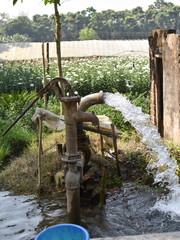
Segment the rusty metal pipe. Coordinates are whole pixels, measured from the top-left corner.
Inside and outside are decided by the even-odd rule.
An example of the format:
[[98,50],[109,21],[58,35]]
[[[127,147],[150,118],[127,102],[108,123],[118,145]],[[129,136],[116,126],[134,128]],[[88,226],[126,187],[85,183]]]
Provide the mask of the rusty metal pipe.
[[94,125],[99,125],[99,120],[97,116],[95,114],[83,112],[82,111],[78,111],[74,113],[73,112],[73,117],[76,122],[90,122]]
[[80,105],[78,105],[78,111],[82,111],[84,112],[91,106],[95,104],[103,104],[104,102],[103,92],[98,92],[100,93],[96,93],[88,95],[82,98],[80,102]]

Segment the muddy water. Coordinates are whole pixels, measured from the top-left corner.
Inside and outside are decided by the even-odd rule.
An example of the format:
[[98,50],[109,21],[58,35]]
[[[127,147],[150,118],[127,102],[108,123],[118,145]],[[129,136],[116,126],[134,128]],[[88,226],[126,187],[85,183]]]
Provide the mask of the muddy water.
[[[81,209],[82,225],[89,231],[91,238],[98,237],[103,237],[123,235],[134,235],[144,233],[154,233],[174,231],[180,231],[180,223],[171,219],[170,215],[151,209],[159,197],[159,193],[152,188],[145,188],[141,186],[137,186],[132,183],[124,183],[124,184],[121,190],[113,194],[108,195],[106,206],[103,208],[97,207],[82,207]],[[0,239],[5,240],[33,240],[37,234],[45,228],[55,224],[65,223],[67,218],[66,213],[66,205],[65,201],[56,196],[49,196],[49,198],[38,199],[34,196],[13,196],[8,192],[0,192]]]

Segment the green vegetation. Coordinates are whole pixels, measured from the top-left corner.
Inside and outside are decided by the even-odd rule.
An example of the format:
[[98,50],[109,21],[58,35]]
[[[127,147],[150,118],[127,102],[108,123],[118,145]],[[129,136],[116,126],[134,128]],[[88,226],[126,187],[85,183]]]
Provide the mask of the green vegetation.
[[79,34],[79,40],[98,40],[99,38],[99,37],[95,30],[91,28],[86,27],[82,29]]
[[119,188],[122,186],[122,178],[116,175],[114,176],[108,177],[106,181],[106,186],[109,188],[116,188],[114,187]]
[[[150,86],[149,81],[149,59],[146,57],[132,57],[117,57],[107,58],[103,57],[98,59],[94,58],[88,59],[87,58],[63,60],[62,62],[63,66],[63,75],[70,83],[72,87],[72,93],[76,93],[81,96],[100,91],[109,92],[113,92],[118,91],[127,95],[132,100],[137,99],[139,96],[147,98],[149,95],[149,90]],[[21,64],[0,64],[0,93],[10,93],[11,89],[21,91],[24,89],[29,91],[34,90],[39,91],[42,87],[42,62],[31,63],[21,62]],[[57,69],[56,62],[53,60],[50,64],[50,72],[47,76],[47,81],[57,76]],[[135,71],[132,71],[133,63],[135,66]]]
[[[8,123],[15,121],[20,114],[21,114],[23,109],[36,97],[36,92],[34,91],[29,92],[29,94],[27,90],[22,90],[21,92],[12,90],[11,89],[10,94],[6,93],[2,93],[0,97],[1,112],[0,117],[1,117]],[[31,118],[37,104],[36,104],[26,113],[18,123],[20,127],[26,128],[30,130],[33,128]],[[41,104],[40,100],[39,103],[40,104]]]
[[179,146],[175,146],[175,145],[171,143],[170,145],[169,143],[169,146],[170,156],[176,159],[177,161],[178,167],[176,171],[177,176],[178,174],[179,180],[179,184],[180,182],[180,148]]
[[[61,41],[70,41],[79,40],[80,33],[86,29],[91,29],[95,32],[93,40],[98,38],[103,40],[118,39],[146,39],[150,36],[152,29],[174,29],[179,30],[179,18],[180,6],[163,0],[156,0],[153,4],[149,5],[147,10],[143,11],[142,7],[138,6],[130,10],[115,11],[110,9],[98,13],[92,6],[84,10],[73,13],[69,12],[66,14],[60,14],[61,26]],[[20,34],[22,40],[28,37],[28,41],[37,42],[46,42],[55,41],[54,34],[55,36],[55,25],[53,12],[51,16],[45,15],[34,15],[32,21],[26,16],[20,16],[11,20],[5,13],[0,13],[0,35],[2,35],[0,42],[13,42],[21,38],[15,38],[15,34]],[[86,37],[90,37],[87,39],[92,39],[92,34],[86,34]],[[53,1],[44,0],[44,3],[53,3]]]
[[0,93],[10,93],[11,90],[22,92],[20,91],[24,90],[29,90],[27,91],[35,90],[37,91],[42,88],[42,66],[41,62],[37,62],[37,64],[31,63],[27,63],[22,61],[18,65],[13,62],[6,64],[0,63]]
[[[113,92],[118,91],[124,94],[137,104],[143,107],[144,112],[149,112],[149,62],[147,57],[113,57],[109,58],[87,59],[83,58],[78,60],[77,59],[63,60],[63,75],[70,83],[72,87],[72,94],[77,94],[83,96],[100,91],[107,92]],[[42,88],[42,66],[41,62],[32,63],[20,62],[20,64],[11,63],[9,64],[0,64],[0,110],[0,118],[7,123],[6,128],[18,117],[26,106],[30,104],[35,97],[37,92]],[[131,133],[131,127],[129,123],[124,123],[121,113],[113,110],[108,106],[106,104],[93,106],[88,111],[93,111],[97,114],[104,114],[108,116],[121,131],[125,131]],[[18,123],[19,130],[22,131],[26,130],[25,142],[27,143],[26,136],[37,134],[37,126],[32,122],[31,118],[35,111],[36,106],[43,107],[43,99],[40,99],[23,117]],[[54,113],[59,115],[60,104],[54,95],[54,91],[50,91],[48,98],[48,109]],[[9,158],[14,149],[15,148],[8,144],[2,144],[1,149],[2,162],[8,155]],[[56,63],[57,62],[53,61],[50,64],[50,72],[47,77],[47,81],[57,76]],[[131,71],[134,64],[135,66],[135,71]],[[11,137],[11,131],[6,135]],[[6,138],[0,137],[1,142]],[[1,133],[5,130],[5,125],[4,127]],[[18,144],[18,140],[14,141],[19,145]]]
[[[72,87],[72,94],[77,94],[82,97],[86,95],[100,91],[107,92],[121,92],[135,104],[142,107],[144,112],[149,113],[150,80],[149,71],[149,59],[146,57],[138,57],[133,56],[129,57],[95,58],[87,59],[83,58],[79,59],[63,59],[63,75],[70,83]],[[37,127],[32,122],[31,118],[35,111],[36,106],[43,107],[43,99],[40,99],[23,117],[10,131],[5,137],[0,137],[0,166],[2,170],[5,166],[7,171],[2,171],[0,176],[1,182],[7,189],[17,187],[16,191],[32,193],[37,182],[37,142]],[[21,63],[0,64],[0,134],[13,122],[27,105],[35,98],[36,94],[42,87],[42,66],[41,62],[32,63],[20,62]],[[152,177],[145,170],[149,157],[142,146],[129,123],[125,123],[121,114],[105,104],[92,106],[88,111],[94,111],[96,115],[101,114],[108,116],[121,132],[122,136],[118,144],[120,151],[121,166],[123,166],[128,179],[145,184],[152,185]],[[56,147],[57,143],[65,143],[65,138],[63,134],[56,134],[46,130],[46,137],[43,141],[43,172],[42,176],[44,185],[47,185],[47,191],[51,191],[49,183],[56,172],[60,170],[59,160]],[[50,91],[48,97],[48,109],[56,114],[59,114],[59,102],[54,95],[54,91]],[[107,187],[119,187],[122,182],[121,178],[114,175],[114,169],[107,179]],[[57,75],[56,61],[50,61],[50,71],[47,77],[48,81]],[[90,135],[95,150],[99,144],[99,137]],[[172,148],[172,154],[176,157],[179,165],[179,149]],[[15,169],[22,171],[22,176],[18,171],[11,178],[7,180]],[[16,156],[23,152],[23,155],[19,156],[16,161],[12,161]],[[100,163],[99,158],[96,164],[101,164],[97,167],[102,167],[101,163],[104,159]],[[24,152],[24,148],[28,146],[28,151]],[[101,154],[100,149],[98,149],[96,154]],[[30,175],[32,182],[28,185]],[[13,163],[7,167],[8,161]],[[179,175],[179,168],[177,174]],[[19,180],[18,184],[16,179]],[[109,167],[111,168],[111,162]]]
[[[7,165],[7,161],[11,158],[13,161],[13,158],[23,152],[23,149],[31,142],[32,138],[32,134],[25,128],[23,128],[16,126],[11,130],[11,134],[8,134],[3,137],[0,137],[0,167],[4,166],[2,165]],[[8,126],[7,122],[1,119],[0,120],[0,131],[1,133],[5,131],[6,130]]]

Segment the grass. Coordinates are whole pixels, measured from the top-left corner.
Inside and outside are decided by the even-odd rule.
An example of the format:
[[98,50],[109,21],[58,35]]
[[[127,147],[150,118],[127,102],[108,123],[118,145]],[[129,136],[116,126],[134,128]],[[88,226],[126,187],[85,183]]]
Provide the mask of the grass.
[[[145,113],[149,113],[150,89],[149,62],[149,57],[129,57],[95,58],[87,59],[87,58],[63,60],[63,75],[70,83],[72,87],[72,94],[77,95],[84,96],[101,90],[105,92],[121,92],[136,105],[141,106]],[[31,118],[35,110],[35,106],[43,107],[43,101],[39,100],[37,104],[24,116],[12,133],[5,138],[0,138],[0,164],[2,165],[7,158],[11,159],[11,164],[6,167],[5,171],[2,171],[0,175],[1,187],[8,189],[13,189],[20,193],[35,193],[37,184],[37,144],[36,140],[32,143],[31,138],[37,139],[37,133],[36,126],[32,123]],[[21,62],[21,64],[0,64],[0,99],[3,104],[0,105],[0,118],[7,121],[16,119],[17,115],[21,112],[22,108],[32,100],[37,92],[42,88],[42,62],[37,62],[36,64],[32,63]],[[146,167],[149,157],[133,130],[129,123],[124,123],[124,119],[120,113],[111,109],[106,104],[93,106],[87,111],[93,111],[98,115],[107,115],[123,134],[118,142],[119,155],[124,174],[124,178],[134,181],[151,185],[152,183],[152,176],[146,173]],[[44,133],[43,148],[44,152],[43,156],[42,181],[45,192],[57,190],[53,181],[56,172],[60,170],[61,166],[56,148],[56,144],[65,142],[64,134],[57,133],[53,133],[44,128]],[[109,165],[109,186],[120,186],[121,182],[116,174],[115,165],[106,158],[102,158],[100,149],[99,138],[96,134],[89,133],[92,145],[96,152],[91,159],[92,167],[96,169],[100,177],[103,164]],[[48,109],[56,114],[59,114],[59,102],[54,96],[51,90],[48,99]],[[47,82],[57,75],[56,62],[51,60],[50,67],[50,72],[47,76]],[[173,154],[177,159],[179,166],[179,149],[171,148]],[[25,152],[22,151],[29,143],[31,144]],[[15,153],[23,153],[18,158]],[[133,62],[135,66],[135,71],[132,70]],[[179,176],[180,171],[178,167],[177,173]],[[4,128],[7,124],[0,124]]]
[[[37,193],[38,188],[37,187],[37,181],[38,173],[37,169],[38,163],[38,146],[37,141],[34,141],[26,150],[21,156],[17,157],[7,166],[5,170],[0,172],[0,188],[13,191],[19,194],[23,193],[24,194],[28,194]],[[55,184],[51,184],[51,176],[54,176],[55,172],[61,169],[61,165],[59,160],[59,156],[57,150],[56,144],[60,141],[62,142],[64,138],[64,134],[61,134],[57,133],[53,133],[45,136],[43,140],[43,145],[42,168],[42,182],[44,190],[47,193],[51,191]]]
[[[22,155],[14,159],[10,165],[5,170],[0,173],[0,185],[1,189],[12,190],[16,193],[31,194],[37,193],[37,178],[38,152],[37,143],[35,140]],[[118,139],[118,149],[120,149],[120,161],[123,172],[127,174],[125,178],[144,184],[151,184],[145,180],[147,174],[146,170],[147,158],[144,147],[140,143],[138,138],[129,136],[124,133],[121,139]],[[60,133],[53,133],[46,135],[44,135],[43,140],[42,172],[42,187],[44,192],[58,192],[59,190],[56,186],[54,181],[56,173],[62,169],[62,167],[57,149],[57,143],[65,143],[65,135],[64,131]],[[100,182],[103,166],[108,166],[108,174],[107,187],[112,189],[121,186],[123,180],[117,176],[116,163],[112,158],[101,156],[99,135],[89,132],[88,133],[92,147],[97,153],[92,152],[91,160],[89,166],[96,175]],[[134,152],[130,158],[130,153]],[[138,155],[136,153],[138,149]]]
[[[5,135],[4,137],[0,136],[0,167],[3,167],[3,165],[7,165],[8,162],[16,156],[21,153],[22,153],[24,148],[28,146],[32,139],[32,134],[25,128],[21,128],[17,126],[11,130],[11,133]],[[1,134],[6,128],[7,130],[8,125],[6,121],[0,119],[0,130]]]
[[[72,94],[78,94],[82,96],[102,90],[111,92],[116,91],[122,92],[136,104],[141,106],[145,112],[149,112],[148,104],[149,100],[148,96],[149,86],[149,62],[148,58],[142,57],[118,57],[104,58],[87,58],[63,60],[63,75],[70,83],[72,87]],[[42,63],[38,60],[36,64],[23,61],[19,63],[0,64],[0,118],[6,121],[10,125],[21,113],[26,106],[35,98],[36,94],[42,87]],[[124,125],[123,117],[116,111],[111,110],[109,106],[103,105],[105,106],[95,106],[91,108],[96,114],[104,114],[110,117],[116,126],[120,128],[123,131],[130,131],[131,127],[126,123]],[[40,99],[23,117],[18,123],[18,127],[27,129],[27,136],[29,131],[33,135],[36,130],[36,126],[32,122],[31,118],[35,111],[36,106],[43,107],[43,99]],[[59,115],[60,104],[51,90],[48,99],[48,109],[54,113]],[[57,68],[55,60],[50,62],[50,72],[47,76],[47,82],[54,77],[57,76]],[[11,153],[15,148],[8,144],[1,146],[1,164],[7,153]],[[136,71],[132,71],[133,62],[135,65]],[[17,140],[17,149],[19,144]],[[1,142],[3,141],[0,136]]]

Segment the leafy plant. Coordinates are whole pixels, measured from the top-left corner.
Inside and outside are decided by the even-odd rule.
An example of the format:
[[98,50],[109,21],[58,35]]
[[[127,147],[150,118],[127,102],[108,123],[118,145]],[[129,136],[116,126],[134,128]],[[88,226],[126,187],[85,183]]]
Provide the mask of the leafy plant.
[[11,89],[10,94],[4,93],[1,94],[0,98],[0,102],[1,106],[2,106],[8,110],[12,109],[12,104],[14,108],[13,110],[17,110],[18,108],[22,108],[21,109],[28,103],[33,100],[36,96],[36,92],[35,91],[31,91],[29,94],[27,90],[22,90],[21,92],[13,90],[12,91]]
[[48,110],[54,113],[54,114],[58,114],[56,115],[60,114],[60,102],[55,96],[51,95],[50,95],[48,99]]
[[121,177],[120,177],[116,175],[114,176],[108,177],[106,181],[106,184],[108,188],[113,188],[118,187],[118,188],[122,186],[122,181]]
[[0,146],[0,168],[2,166],[3,162],[3,161],[6,157],[7,156],[10,154],[10,144],[5,144],[7,145],[3,144]]
[[176,174],[178,175],[179,179],[179,184],[180,182],[180,148],[179,146],[175,146],[175,145],[171,143],[169,147],[170,157],[172,157],[176,159],[177,160],[177,164],[178,166],[176,170]]
[[[26,128],[22,128],[18,126],[14,126],[10,131],[12,132],[7,133],[3,138],[0,134],[0,166],[1,166],[3,162],[11,156],[15,156],[19,155],[26,146],[30,143],[32,139],[32,135]],[[0,120],[0,133],[2,134],[8,126],[8,123],[5,121],[1,119]]]
[[89,112],[93,112],[92,111],[97,115],[104,115],[108,116],[118,129],[123,132],[125,131],[130,133],[132,129],[131,125],[127,122],[124,121],[124,118],[120,112],[112,109],[111,107],[105,104],[101,105],[94,105],[90,107],[87,111]]

